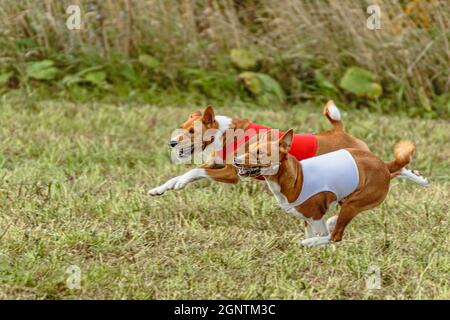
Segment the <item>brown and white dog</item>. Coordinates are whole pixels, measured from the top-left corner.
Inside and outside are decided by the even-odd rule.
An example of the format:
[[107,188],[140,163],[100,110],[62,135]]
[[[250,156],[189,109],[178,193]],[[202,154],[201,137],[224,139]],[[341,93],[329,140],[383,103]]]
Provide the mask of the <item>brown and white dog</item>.
[[[395,148],[395,160],[385,163],[368,150],[349,148],[301,161],[289,154],[293,136],[293,130],[291,129],[279,139],[268,137],[252,144],[247,153],[235,158],[235,166],[239,168],[239,175],[256,177],[269,167],[278,166],[275,174],[264,175],[265,180],[281,206],[289,213],[307,222],[306,239],[302,241],[302,245],[309,246],[323,245],[332,242],[341,241],[346,225],[359,213],[379,205],[385,198],[389,190],[390,179],[400,174],[401,170],[410,162],[415,150],[414,146],[411,142],[403,141],[397,144]],[[250,156],[265,154],[270,159],[270,152],[278,152],[278,162],[262,165],[258,163],[249,164]],[[328,209],[333,202],[339,202],[341,209],[337,216],[332,217],[325,223],[323,218]]]
[[[213,108],[209,105],[203,112],[197,111],[192,113],[186,121],[181,125],[181,129],[192,134],[189,138],[184,135],[180,135],[170,140],[169,145],[177,153],[179,158],[190,157],[194,151],[194,126],[200,124],[203,134],[210,129],[215,129],[223,135],[218,138],[223,140],[223,145],[228,145],[226,131],[248,130],[253,124],[248,119],[232,118],[225,116],[215,115]],[[201,148],[201,152],[210,155],[206,162],[198,167],[190,170],[184,174],[173,178],[161,185],[150,190],[147,194],[155,196],[164,194],[167,190],[184,188],[188,184],[199,179],[209,179],[220,182],[227,183],[236,183],[240,180],[236,169],[231,162],[225,163],[217,163],[216,158],[217,149],[215,150],[213,145],[214,137],[209,138],[203,137]],[[314,137],[316,144],[311,154],[304,153],[300,159],[315,156],[345,148],[352,148],[362,150],[369,151],[368,146],[362,141],[350,135],[344,131],[340,112],[333,101],[329,101],[326,105],[323,112],[333,127],[331,130],[315,134]],[[410,171],[405,168],[400,172],[399,176],[412,180],[419,184],[424,185],[428,184],[427,180],[417,174]],[[232,154],[230,158],[232,161],[234,155]]]

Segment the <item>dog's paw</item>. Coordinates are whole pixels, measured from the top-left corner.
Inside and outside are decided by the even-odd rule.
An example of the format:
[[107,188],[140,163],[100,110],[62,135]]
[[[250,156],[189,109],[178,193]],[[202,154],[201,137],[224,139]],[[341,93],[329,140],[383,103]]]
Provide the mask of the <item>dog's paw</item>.
[[154,196],[156,196],[164,194],[165,191],[166,190],[160,187],[155,187],[157,188],[150,189],[147,193],[147,195]]
[[417,177],[418,182],[417,183],[421,185],[426,187],[430,186],[430,181],[429,183],[428,179],[421,175],[421,173],[417,170],[411,170],[412,174],[416,175]]
[[169,180],[165,183],[162,185],[152,189],[148,191],[147,195],[155,196],[164,194],[166,191],[174,188],[178,180],[178,177],[176,177]]
[[430,182],[426,178],[421,175],[419,171],[415,170],[412,170],[412,171],[406,168],[402,168],[398,176],[399,178],[403,178],[411,180],[418,184],[426,187],[430,186]]
[[322,237],[314,237],[302,240],[300,244],[306,247],[312,247],[317,246],[326,245],[330,243],[330,236],[326,236]]

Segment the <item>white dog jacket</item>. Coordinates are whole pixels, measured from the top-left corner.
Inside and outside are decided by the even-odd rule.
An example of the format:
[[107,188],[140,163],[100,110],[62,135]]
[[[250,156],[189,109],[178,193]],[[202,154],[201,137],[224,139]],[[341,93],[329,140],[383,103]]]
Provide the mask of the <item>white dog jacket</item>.
[[333,192],[336,196],[338,202],[356,190],[359,183],[359,175],[358,168],[354,159],[350,153],[343,149],[300,161],[303,175],[303,182],[301,191],[297,200],[291,203],[280,203],[281,207],[287,211],[303,203],[311,197],[320,192]]

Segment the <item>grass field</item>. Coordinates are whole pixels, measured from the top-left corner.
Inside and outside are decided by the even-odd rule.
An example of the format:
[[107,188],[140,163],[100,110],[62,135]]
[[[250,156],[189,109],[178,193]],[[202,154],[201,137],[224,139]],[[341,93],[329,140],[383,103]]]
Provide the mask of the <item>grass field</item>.
[[[358,216],[348,227],[343,242],[326,247],[304,248],[298,244],[304,235],[303,223],[284,213],[262,183],[248,180],[234,186],[199,181],[180,191],[170,191],[161,197],[147,197],[146,191],[188,168],[170,164],[167,143],[170,133],[195,107],[168,107],[88,104],[80,105],[58,101],[36,102],[2,98],[0,102],[1,147],[0,158],[0,298],[38,299],[83,298],[95,299],[108,298],[159,299],[176,298],[287,298],[300,299],[323,298],[396,298],[403,299],[450,298],[449,214],[450,176],[450,124],[445,121],[380,116],[359,111],[344,113],[346,128],[352,134],[365,140],[376,154],[386,160],[393,159],[392,147],[399,139],[408,138],[416,143],[418,153],[411,167],[419,170],[432,181],[431,187],[423,188],[409,181],[393,180],[388,197],[381,206]],[[292,126],[301,132],[318,131],[329,127],[319,108],[297,106],[289,109],[260,110],[255,108],[219,107],[219,113],[249,117],[255,121],[284,129]],[[381,269],[382,286],[380,290],[366,290],[367,269],[374,265]],[[81,271],[81,289],[68,289],[66,268],[77,265]]]

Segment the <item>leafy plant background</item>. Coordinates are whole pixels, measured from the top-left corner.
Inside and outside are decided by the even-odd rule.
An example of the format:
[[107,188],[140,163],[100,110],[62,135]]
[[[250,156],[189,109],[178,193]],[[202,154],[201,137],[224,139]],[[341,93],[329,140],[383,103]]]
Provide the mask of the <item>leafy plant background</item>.
[[[62,98],[77,101],[97,99],[113,99],[158,103],[169,100],[179,103],[232,103],[243,101],[259,106],[291,105],[306,101],[319,102],[332,98],[348,108],[362,108],[385,113],[405,113],[410,116],[431,117],[448,117],[450,113],[450,27],[450,8],[446,0],[378,1],[323,0],[313,1],[235,0],[213,1],[173,0],[68,1],[2,0],[0,6],[0,94],[17,94],[17,90],[35,93],[37,97]],[[71,4],[81,5],[82,30],[67,30],[65,8]],[[374,3],[380,5],[382,16],[381,30],[366,29],[367,6]]]

